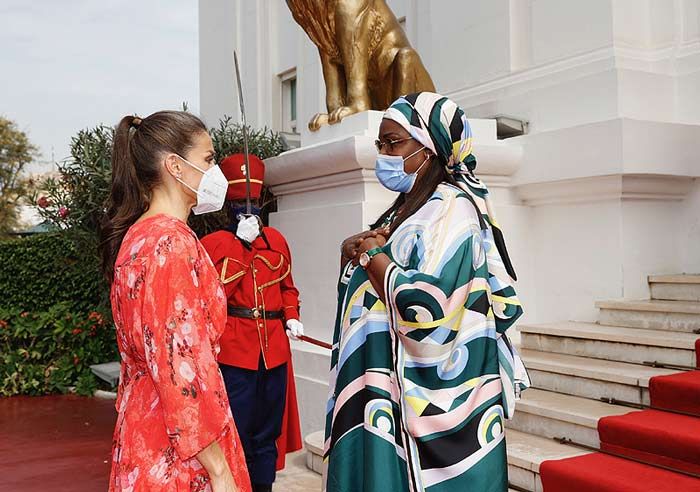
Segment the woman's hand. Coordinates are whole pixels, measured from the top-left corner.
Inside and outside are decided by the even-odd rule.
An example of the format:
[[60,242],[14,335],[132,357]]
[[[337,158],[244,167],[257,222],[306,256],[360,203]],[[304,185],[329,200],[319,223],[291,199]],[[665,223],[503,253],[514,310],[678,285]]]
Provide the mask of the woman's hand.
[[[367,251],[375,247],[381,247],[386,243],[390,234],[389,226],[377,229],[363,232],[350,237],[343,241],[341,248],[341,268],[344,268],[347,262],[352,262],[356,267],[359,263],[359,257],[362,252]],[[382,246],[374,246],[367,248],[362,245],[369,240],[375,241]],[[370,244],[376,244],[373,242]]]
[[382,248],[386,244],[387,240],[385,236],[379,233],[376,234],[376,235],[368,237],[362,240],[358,246],[356,256],[351,260],[355,266],[359,265],[359,259],[361,254],[376,248]]
[[216,440],[197,454],[197,458],[209,475],[213,492],[239,492],[239,489],[235,483],[224,453]]
[[370,230],[355,235],[348,238],[344,240],[341,246],[341,254],[344,259],[348,260],[352,260],[359,256],[358,249],[363,240],[367,238],[374,237],[378,234],[377,230]]
[[[364,268],[372,285],[382,302],[386,302],[384,288],[384,279],[387,269],[393,260],[386,254],[380,253],[372,257],[369,264]],[[387,229],[376,230],[377,234],[363,239],[357,247],[357,253],[355,257],[352,261],[356,267],[359,263],[360,255],[373,249],[378,248],[382,248],[386,245],[389,232]]]
[[215,476],[210,476],[210,479],[212,488],[212,492],[239,492],[239,489],[235,483],[232,474],[228,469],[227,472],[221,475]]

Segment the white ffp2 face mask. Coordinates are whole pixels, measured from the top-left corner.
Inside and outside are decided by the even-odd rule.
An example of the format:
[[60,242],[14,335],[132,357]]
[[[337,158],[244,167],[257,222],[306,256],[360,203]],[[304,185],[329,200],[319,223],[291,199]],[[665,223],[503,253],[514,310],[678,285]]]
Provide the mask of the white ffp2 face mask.
[[197,198],[197,202],[191,211],[196,215],[200,215],[217,211],[222,210],[228,187],[228,181],[218,165],[213,166],[205,171],[178,155],[179,158],[189,165],[203,174],[201,181],[197,189],[193,188],[179,178],[176,178],[179,182],[196,194]]

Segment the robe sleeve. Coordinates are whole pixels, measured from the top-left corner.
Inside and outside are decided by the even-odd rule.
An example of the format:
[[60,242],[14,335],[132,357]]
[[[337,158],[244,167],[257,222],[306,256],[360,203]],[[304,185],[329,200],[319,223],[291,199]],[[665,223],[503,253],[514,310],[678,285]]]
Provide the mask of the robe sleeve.
[[[455,194],[446,194],[443,199],[430,201],[425,212],[426,218],[417,230],[411,231],[413,235],[408,264],[402,266],[393,261],[386,272],[384,280],[387,306],[400,323],[447,323],[466,309],[483,316],[490,316],[492,311],[497,331],[503,334],[522,313],[521,305],[510,282],[499,280],[500,272],[504,267],[494,243],[489,229],[482,230],[476,209],[466,197]],[[392,257],[400,256],[398,251],[407,244],[399,238],[392,246]]]
[[167,433],[171,443],[182,460],[190,459],[222,436],[231,418],[223,382],[209,334],[214,332],[208,306],[202,295],[203,287],[200,283],[199,272],[201,268],[211,268],[208,263],[199,259],[195,239],[173,235],[160,238],[145,286],[143,340],[147,366],[160,399]]
[[502,383],[502,397],[506,417],[511,418],[520,392],[530,386],[529,377],[516,350],[506,336],[506,331],[522,315],[523,311],[490,228],[483,228],[476,208],[466,196],[456,193],[444,195],[442,200],[429,201],[420,225],[403,240],[400,236],[392,245],[392,257],[400,256],[401,247],[410,248],[408,264],[402,267],[393,261],[386,270],[384,281],[387,309],[391,325],[404,340],[404,346],[414,354],[432,350],[435,344],[452,345],[450,352],[456,359],[463,339],[462,333],[495,329],[494,337],[497,345],[498,369]]

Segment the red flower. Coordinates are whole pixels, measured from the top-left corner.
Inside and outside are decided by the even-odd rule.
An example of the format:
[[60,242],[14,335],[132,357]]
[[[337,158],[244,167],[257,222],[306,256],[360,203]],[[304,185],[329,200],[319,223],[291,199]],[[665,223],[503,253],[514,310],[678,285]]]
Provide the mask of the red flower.
[[65,219],[69,214],[69,209],[63,206],[59,208],[58,215],[59,213],[60,218]]
[[0,329],[3,329],[7,327],[8,326],[8,322],[4,320],[0,320]]
[[80,335],[78,334],[82,333],[82,329],[78,328],[76,328],[72,330],[72,334],[75,335]]
[[52,204],[50,200],[45,196],[41,196],[37,202],[37,205],[41,208],[46,208]]
[[26,312],[23,312],[19,315],[23,318],[26,318],[29,314],[29,313],[25,311]]
[[74,357],[73,361],[74,365],[78,365],[80,361],[80,358],[78,356],[74,356]]

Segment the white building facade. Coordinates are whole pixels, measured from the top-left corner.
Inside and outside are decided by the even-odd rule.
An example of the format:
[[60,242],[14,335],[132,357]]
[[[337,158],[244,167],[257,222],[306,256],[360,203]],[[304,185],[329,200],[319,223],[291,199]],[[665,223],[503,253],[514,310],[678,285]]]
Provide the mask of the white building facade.
[[[519,289],[529,323],[565,320],[592,321],[596,318],[595,300],[617,298],[648,299],[647,275],[700,272],[700,11],[699,0],[388,0],[432,77],[438,91],[454,99],[474,122],[477,171],[494,193],[498,214],[520,278]],[[339,241],[372,221],[393,197],[373,180],[374,152],[371,145],[381,114],[365,113],[313,134],[305,127],[312,115],[325,110],[325,89],[317,49],[293,20],[284,0],[200,0],[200,106],[203,117],[211,126],[224,114],[239,116],[232,53],[235,48],[241,61],[248,123],[284,132],[289,141],[302,147],[267,162],[268,180],[279,199],[279,211],[271,220],[289,239],[303,302],[302,315],[309,335],[329,341],[332,335]],[[295,359],[305,433],[322,428],[328,355],[322,350],[296,344]],[[497,140],[496,116],[506,116],[529,123],[526,135]]]

